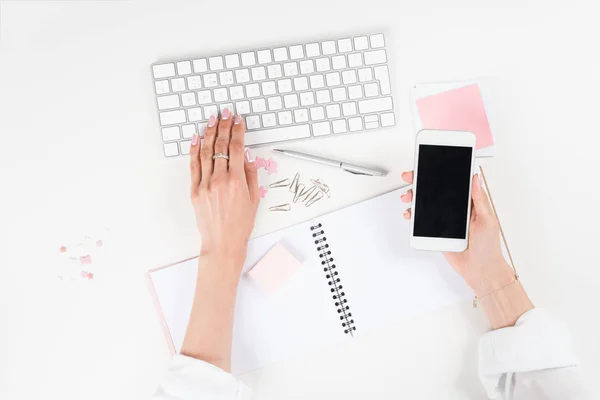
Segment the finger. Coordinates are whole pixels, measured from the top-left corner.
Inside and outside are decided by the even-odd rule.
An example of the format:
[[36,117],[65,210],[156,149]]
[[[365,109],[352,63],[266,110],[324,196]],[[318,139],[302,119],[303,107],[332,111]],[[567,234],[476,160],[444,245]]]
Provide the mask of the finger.
[[190,164],[191,186],[192,194],[197,190],[200,184],[202,172],[201,167],[200,156],[200,140],[199,135],[195,133],[192,137],[191,145],[190,150]]
[[[231,111],[226,107],[221,114],[221,118],[218,124],[217,133],[214,150],[216,154],[222,153],[223,154],[229,155],[229,147],[231,135],[232,117]],[[214,174],[226,173],[228,169],[228,160],[223,158],[218,158],[214,160]]]
[[483,187],[483,182],[480,177],[479,174],[475,174],[472,179],[472,196],[474,209],[476,217],[490,215],[494,214],[488,197]]
[[204,136],[204,141],[200,153],[201,168],[202,170],[201,184],[208,184],[213,172],[213,163],[214,147],[217,131],[216,122],[217,120],[215,115],[211,115],[208,121]]
[[233,118],[233,124],[231,130],[231,139],[229,145],[229,170],[234,173],[242,174],[244,171],[244,143],[245,129],[244,124],[240,115],[235,115]]
[[244,153],[244,168],[246,180],[247,182],[251,200],[257,205],[258,205],[260,198],[260,194],[258,184],[258,175],[257,168],[252,156],[250,149],[246,149]]
[[408,203],[412,202],[413,197],[413,193],[412,189],[401,195],[401,200],[406,203]]
[[411,210],[410,208],[406,210],[403,214],[403,218],[406,220],[410,220],[411,218]]
[[402,174],[402,178],[405,182],[409,183],[413,183],[414,173],[413,171],[409,171],[407,172],[403,172]]

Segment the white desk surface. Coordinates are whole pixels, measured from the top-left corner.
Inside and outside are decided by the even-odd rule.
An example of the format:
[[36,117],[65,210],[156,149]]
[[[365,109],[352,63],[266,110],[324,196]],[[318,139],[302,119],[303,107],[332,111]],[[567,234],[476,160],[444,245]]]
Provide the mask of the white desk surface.
[[[600,374],[600,329],[597,316],[600,269],[597,249],[600,195],[597,182],[599,65],[594,37],[600,37],[593,9],[582,2],[569,2],[570,8],[554,8],[550,2],[497,1],[495,7],[475,0],[457,0],[452,7],[442,2],[307,0],[292,3],[268,0],[216,2],[82,1],[9,1],[0,3],[0,168],[2,191],[0,199],[0,398],[142,399],[153,391],[170,357],[145,284],[145,270],[196,254],[200,245],[188,199],[187,159],[164,160],[162,156],[148,65],[161,58],[207,54],[385,29],[395,68],[394,86],[399,123],[394,129],[294,145],[298,148],[390,169],[386,179],[361,178],[280,158],[279,179],[300,171],[304,177],[319,177],[332,187],[333,198],[305,211],[276,214],[266,212],[270,197],[261,205],[256,231],[257,235],[400,186],[400,172],[411,168],[413,138],[407,90],[415,83],[488,77],[496,78],[496,135],[498,154],[487,170],[503,224],[523,280],[535,304],[550,310],[570,323],[586,378]],[[371,394],[381,399],[481,399],[484,395],[476,376],[478,337],[489,328],[482,312],[465,304],[387,328],[369,336],[242,376],[263,399],[311,398],[362,399]],[[65,235],[82,235],[99,225],[111,228],[116,259],[89,284],[73,285],[56,284],[49,261]],[[273,181],[261,172],[261,183]],[[267,149],[255,151],[265,157]]]

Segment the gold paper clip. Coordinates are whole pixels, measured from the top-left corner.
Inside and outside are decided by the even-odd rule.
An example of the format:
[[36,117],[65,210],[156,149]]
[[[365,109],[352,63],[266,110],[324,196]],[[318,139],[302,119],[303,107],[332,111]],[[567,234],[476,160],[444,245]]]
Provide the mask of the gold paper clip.
[[285,179],[277,182],[275,182],[269,185],[269,188],[275,188],[286,187],[290,185],[290,182],[288,178]]
[[290,211],[291,209],[291,205],[288,203],[284,204],[278,205],[277,206],[273,206],[269,208],[269,211]]
[[306,207],[308,207],[315,203],[324,197],[324,196],[323,192],[320,192],[320,191],[316,193],[306,202]]
[[311,179],[310,182],[314,184],[313,185],[317,186],[318,189],[329,197],[330,197],[329,190],[330,192],[330,190],[329,186],[324,183],[319,180],[321,179]]
[[305,185],[301,183],[300,182],[297,186],[297,187],[293,200],[294,203],[296,203],[301,196],[304,191],[305,187]]
[[312,193],[316,190],[317,190],[317,187],[313,185],[308,189],[303,190],[300,195],[302,197],[304,197],[300,200],[303,202],[307,200]]
[[299,181],[300,177],[299,172],[297,172],[290,185],[289,190],[292,193],[296,193],[298,189]]

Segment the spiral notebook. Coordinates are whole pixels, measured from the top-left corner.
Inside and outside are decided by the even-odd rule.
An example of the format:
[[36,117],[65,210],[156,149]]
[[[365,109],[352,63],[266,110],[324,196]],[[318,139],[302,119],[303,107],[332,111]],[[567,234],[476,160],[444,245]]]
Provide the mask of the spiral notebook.
[[[323,216],[252,240],[249,245],[247,260],[239,287],[235,313],[232,358],[232,373],[240,374],[286,358],[316,350],[334,342],[352,338],[392,322],[409,319],[472,297],[473,293],[447,263],[439,253],[415,251],[409,247],[408,224],[402,217],[403,208],[399,199],[401,191],[397,190]],[[178,264],[150,271],[150,277],[161,311],[172,350],[178,353],[183,340],[194,294],[197,262],[195,258]],[[267,294],[246,274],[276,243],[281,243],[302,262],[302,266],[273,294]]]

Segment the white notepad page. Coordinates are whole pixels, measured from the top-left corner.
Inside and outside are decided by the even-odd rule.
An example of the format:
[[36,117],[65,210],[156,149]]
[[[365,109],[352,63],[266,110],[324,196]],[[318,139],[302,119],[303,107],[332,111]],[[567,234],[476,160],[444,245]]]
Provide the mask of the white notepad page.
[[[249,244],[248,256],[239,287],[235,313],[232,358],[232,373],[240,374],[289,357],[321,348],[325,345],[353,337],[345,332],[323,266],[310,228],[320,223],[335,265],[356,330],[352,332],[355,336],[394,321],[405,320],[471,297],[473,293],[438,253],[416,251],[409,247],[409,225],[402,218],[403,206],[399,198],[401,191],[397,190],[298,225],[254,239]],[[197,258],[177,265],[153,271],[149,274],[176,352],[180,350],[191,308],[196,278]],[[279,241],[302,261],[302,267],[273,295],[265,294],[245,273],[254,265]]]

